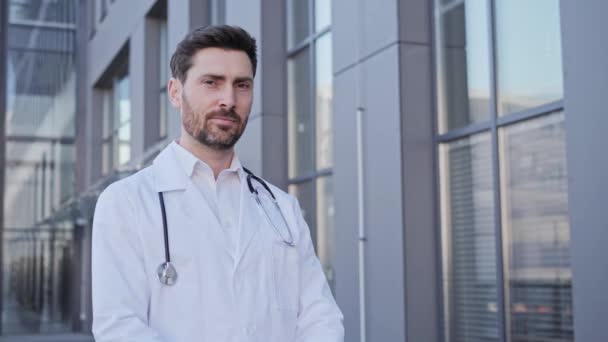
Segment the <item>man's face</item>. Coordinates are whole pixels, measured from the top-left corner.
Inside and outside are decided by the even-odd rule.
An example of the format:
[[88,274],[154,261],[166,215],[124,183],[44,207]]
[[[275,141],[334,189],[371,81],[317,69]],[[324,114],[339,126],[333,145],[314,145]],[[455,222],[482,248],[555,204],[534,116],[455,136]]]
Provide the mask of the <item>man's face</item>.
[[253,99],[253,75],[251,63],[246,53],[241,51],[218,48],[205,48],[197,52],[192,58],[192,67],[188,70],[186,80],[183,84],[178,80],[172,78],[168,86],[172,104],[181,109],[182,124],[186,133],[205,146],[218,150],[227,150],[233,147],[245,130]]

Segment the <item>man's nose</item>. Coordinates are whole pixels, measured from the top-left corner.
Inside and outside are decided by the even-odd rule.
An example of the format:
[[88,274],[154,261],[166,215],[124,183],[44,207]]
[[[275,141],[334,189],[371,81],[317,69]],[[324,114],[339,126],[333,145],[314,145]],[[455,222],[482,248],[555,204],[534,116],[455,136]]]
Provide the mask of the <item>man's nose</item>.
[[219,103],[220,101],[220,107],[226,110],[232,110],[235,106],[236,99],[235,98],[235,92],[232,86],[226,86],[221,93]]

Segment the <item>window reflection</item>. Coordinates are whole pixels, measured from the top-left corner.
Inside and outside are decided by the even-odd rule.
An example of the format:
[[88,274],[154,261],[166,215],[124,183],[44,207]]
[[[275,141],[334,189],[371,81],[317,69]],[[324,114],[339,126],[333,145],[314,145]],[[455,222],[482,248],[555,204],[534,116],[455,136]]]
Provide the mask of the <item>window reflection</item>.
[[76,86],[75,63],[75,18],[78,2],[74,0],[55,1],[37,0],[6,0],[8,21],[6,28],[6,67],[7,75],[5,93],[7,99],[5,116],[6,134],[5,147],[4,212],[2,232],[2,307],[2,333],[9,335],[69,331],[72,311],[69,295],[78,292],[69,286],[74,282],[69,276],[75,261],[73,229],[66,207],[68,201],[74,194],[74,180],[75,96]]
[[484,0],[469,0],[443,7],[439,5],[438,28],[438,71],[439,76],[438,85],[440,113],[439,128],[441,134],[448,130],[490,119],[490,77],[488,35],[489,29],[488,22],[488,3]]
[[315,32],[319,32],[326,28],[330,25],[331,21],[331,0],[315,0],[314,7],[315,5]]
[[307,48],[288,61],[288,129],[289,151],[289,177],[292,178],[308,173],[314,170],[314,165],[313,142],[314,136],[312,107],[310,101],[311,84],[310,75],[310,53]]
[[317,193],[316,202],[317,218],[316,251],[326,276],[331,288],[334,289],[334,273],[332,261],[333,259],[334,233],[334,217],[335,213],[333,189],[333,185],[331,176],[317,178]]
[[554,0],[496,0],[495,4],[496,8],[496,28],[498,107],[499,116],[528,109],[561,99],[563,95],[563,91],[559,2]]
[[287,36],[289,48],[296,46],[304,40],[310,33],[310,26],[309,22],[310,18],[310,0],[288,0],[287,5],[287,21],[288,29]]
[[315,58],[316,66],[316,114],[315,118],[316,122],[316,169],[320,170],[332,167],[333,156],[332,151],[333,147],[332,142],[332,100],[333,96],[332,51],[331,52],[332,45],[331,34],[327,33],[317,40],[316,45],[316,54]]
[[444,283],[446,314],[446,333],[452,342],[499,341],[496,270],[496,252],[494,220],[494,211],[491,142],[488,132],[440,146],[441,197],[444,261]]
[[512,341],[540,340],[545,341],[573,341],[572,321],[570,251],[570,232],[568,216],[564,115],[559,113],[507,127],[500,131],[501,146],[502,202],[503,231],[506,254],[505,266],[507,270],[505,279],[510,298],[509,311]]

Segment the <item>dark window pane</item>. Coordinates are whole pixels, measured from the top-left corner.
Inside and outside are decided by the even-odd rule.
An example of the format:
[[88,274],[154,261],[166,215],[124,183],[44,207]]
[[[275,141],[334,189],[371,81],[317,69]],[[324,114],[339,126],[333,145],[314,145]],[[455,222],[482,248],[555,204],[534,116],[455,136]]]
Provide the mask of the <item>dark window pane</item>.
[[509,310],[512,341],[573,341],[573,330],[570,251],[570,232],[568,215],[564,115],[560,113],[507,127],[500,130],[501,148],[502,206],[503,230],[506,254],[505,267],[505,280],[509,295]]
[[289,48],[296,46],[311,34],[310,29],[310,15],[309,11],[310,5],[310,0],[288,0],[287,5],[287,20],[288,30],[287,35]]
[[563,94],[560,22],[559,1],[551,0],[496,0],[496,26],[498,111],[500,115],[517,112],[561,99]]
[[288,192],[297,198],[302,211],[303,216],[305,220],[309,226],[313,240],[316,241],[315,218],[315,185],[314,181],[307,181],[307,182],[296,184],[292,184],[288,186]]
[[499,341],[498,322],[496,255],[491,145],[490,135],[486,133],[440,146],[441,202],[441,218],[443,235],[444,285],[446,316],[446,332],[451,342],[476,342]]
[[463,1],[458,5],[450,4],[445,6],[437,5],[437,55],[439,107],[439,132],[443,133],[451,129],[463,127],[472,123],[489,120],[491,111],[490,102],[490,77],[488,35],[489,30],[488,21],[488,5],[486,0]]
[[288,61],[288,118],[289,178],[297,177],[314,171],[314,152],[313,148],[314,130],[314,125],[313,114],[311,106],[310,53],[307,48]]
[[334,242],[335,227],[334,222],[335,211],[333,187],[333,181],[331,176],[317,178],[317,191],[316,196],[317,220],[316,251],[331,288],[333,289],[334,281],[334,270],[332,262],[335,247]]

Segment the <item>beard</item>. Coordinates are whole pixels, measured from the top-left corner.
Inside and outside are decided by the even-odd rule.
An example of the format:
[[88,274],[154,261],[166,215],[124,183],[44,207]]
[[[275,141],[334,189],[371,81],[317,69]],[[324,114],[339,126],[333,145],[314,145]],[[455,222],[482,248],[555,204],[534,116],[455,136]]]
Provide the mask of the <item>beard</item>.
[[[215,150],[229,150],[234,146],[241,136],[244,131],[247,124],[248,118],[243,119],[233,110],[219,110],[206,113],[199,112],[195,112],[187,98],[182,93],[182,109],[183,107],[182,119],[183,125],[186,132],[200,143]],[[210,119],[215,117],[224,117],[234,121],[235,125],[229,127],[225,127],[213,124]]]

